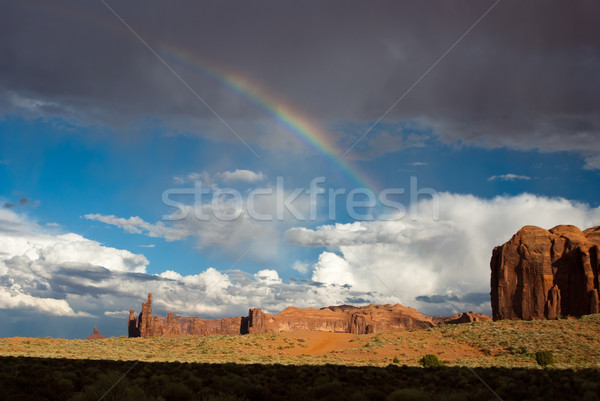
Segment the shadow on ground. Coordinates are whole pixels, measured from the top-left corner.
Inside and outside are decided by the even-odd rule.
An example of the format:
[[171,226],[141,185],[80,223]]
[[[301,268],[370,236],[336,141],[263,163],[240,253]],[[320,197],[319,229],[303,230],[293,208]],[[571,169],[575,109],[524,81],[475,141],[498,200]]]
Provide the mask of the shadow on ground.
[[[600,400],[600,369],[568,369],[478,368],[471,369],[462,367],[423,368],[391,365],[386,367],[351,367],[336,365],[294,365],[222,364],[126,362],[93,360],[46,359],[15,357],[0,357],[0,393],[4,400],[137,400],[233,400],[498,400],[546,400],[550,399],[573,400]],[[498,397],[484,385],[478,376],[491,387]],[[104,395],[117,382],[111,391]]]

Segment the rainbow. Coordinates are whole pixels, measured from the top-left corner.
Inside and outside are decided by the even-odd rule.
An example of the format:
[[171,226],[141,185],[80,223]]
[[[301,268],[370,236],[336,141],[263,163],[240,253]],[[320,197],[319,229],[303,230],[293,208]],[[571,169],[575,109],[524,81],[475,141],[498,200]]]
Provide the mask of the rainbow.
[[378,186],[365,175],[360,172],[339,156],[343,153],[332,140],[332,135],[313,122],[307,116],[297,109],[293,108],[282,99],[239,73],[223,66],[215,67],[210,63],[191,53],[178,48],[170,47],[162,47],[160,52],[161,56],[178,63],[194,71],[198,71],[204,75],[224,86],[237,95],[242,97],[263,110],[268,116],[296,138],[327,158],[334,165],[348,178],[360,187],[374,190]]
[[[376,191],[377,185],[375,181],[366,176],[341,157],[343,150],[339,149],[332,140],[332,135],[316,124],[299,110],[292,107],[282,99],[241,74],[228,67],[217,66],[188,51],[168,45],[160,48],[159,54],[173,60],[194,71],[202,74],[217,82],[261,109],[274,121],[296,138],[327,158],[333,165],[358,186]],[[116,20],[109,24],[98,16],[74,7],[62,7],[50,6],[43,2],[38,5],[50,12],[65,18],[70,18],[82,21],[118,36],[133,39],[131,35]]]

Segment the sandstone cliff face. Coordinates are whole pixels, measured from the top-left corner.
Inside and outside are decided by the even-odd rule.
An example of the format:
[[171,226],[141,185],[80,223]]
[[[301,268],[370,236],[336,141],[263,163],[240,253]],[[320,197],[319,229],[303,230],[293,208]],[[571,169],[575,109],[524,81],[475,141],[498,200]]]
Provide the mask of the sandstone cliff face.
[[294,331],[313,331],[313,330],[345,333],[362,334],[430,327],[434,325],[431,318],[418,312],[414,309],[398,305],[370,305],[365,307],[335,306],[320,309],[310,308],[301,309],[289,306],[277,315],[264,314],[264,323],[262,327],[263,332]]
[[243,331],[245,331],[248,333],[260,333],[265,331],[265,315],[260,308],[254,308],[249,310],[248,316],[245,322],[247,325],[247,330],[245,326]]
[[219,319],[203,319],[195,317],[185,317],[175,316],[169,311],[167,318],[152,317],[151,312],[152,295],[148,294],[148,301],[143,303],[141,312],[136,318],[133,308],[130,312],[128,324],[130,337],[163,336],[169,336],[174,337],[191,335],[195,336],[258,333],[289,331],[323,331],[360,334],[375,333],[383,331],[396,331],[400,330],[431,327],[435,325],[431,317],[422,314],[412,308],[405,307],[401,305],[372,305],[365,307],[356,307],[347,305],[327,307],[322,309],[289,307],[278,314],[272,315],[264,312],[259,308],[250,309],[247,317],[239,317]]
[[494,249],[491,261],[491,301],[494,320],[505,319],[522,319],[555,318],[566,315],[577,316],[600,312],[598,296],[599,286],[599,270],[600,227],[594,227],[583,231],[573,226],[561,225],[548,230],[533,226],[526,226],[521,229],[505,244]]

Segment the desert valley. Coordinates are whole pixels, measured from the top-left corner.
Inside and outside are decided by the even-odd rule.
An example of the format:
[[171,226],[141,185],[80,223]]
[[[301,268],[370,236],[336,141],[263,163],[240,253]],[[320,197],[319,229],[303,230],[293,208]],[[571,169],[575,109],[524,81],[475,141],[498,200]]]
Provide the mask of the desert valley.
[[600,400],[600,1],[536,0],[393,0],[164,1],[156,0],[0,0],[0,401],[497,401]]
[[[505,244],[494,249],[491,261],[491,291],[494,319],[482,313],[468,312],[445,317],[431,317],[401,305],[333,306],[318,309],[289,307],[274,316],[252,307],[247,316],[218,319],[205,319],[168,314],[166,318],[152,316],[152,293],[137,317],[131,309],[128,323],[128,337],[106,338],[96,330],[85,340],[68,340],[44,338],[0,338],[0,352],[5,367],[17,370],[2,372],[9,393],[24,396],[29,390],[18,385],[30,375],[20,368],[27,358],[36,366],[41,363],[56,373],[43,379],[45,386],[65,386],[63,396],[83,385],[83,392],[73,392],[73,399],[92,399],[102,393],[102,385],[113,380],[120,382],[119,372],[127,373],[127,379],[115,391],[114,399],[250,399],[276,399],[283,396],[287,399],[340,399],[345,394],[356,399],[449,399],[441,395],[449,391],[452,399],[493,399],[478,378],[497,386],[493,393],[504,399],[524,399],[524,371],[528,371],[527,380],[535,380],[538,399],[560,394],[561,399],[595,399],[600,392],[598,367],[600,363],[600,315],[598,309],[600,226],[582,231],[573,226],[558,226],[550,230],[529,226],[520,230]],[[97,382],[85,385],[90,379],[69,372],[69,366],[85,371],[96,369]],[[441,367],[427,367],[426,355],[435,356]],[[266,377],[277,378],[282,389],[276,390],[273,384],[262,382]],[[459,376],[462,384],[458,389],[445,376]],[[156,391],[147,391],[155,385],[159,371],[164,382]],[[235,383],[213,377],[220,369]],[[304,385],[310,395],[299,395],[299,387]],[[375,386],[368,390],[354,388],[358,384]],[[243,385],[250,377],[260,382]],[[423,377],[436,378],[435,383],[424,381]],[[197,368],[206,371],[198,376],[193,373]],[[578,382],[586,386],[570,390]],[[551,358],[545,362],[540,355]]]

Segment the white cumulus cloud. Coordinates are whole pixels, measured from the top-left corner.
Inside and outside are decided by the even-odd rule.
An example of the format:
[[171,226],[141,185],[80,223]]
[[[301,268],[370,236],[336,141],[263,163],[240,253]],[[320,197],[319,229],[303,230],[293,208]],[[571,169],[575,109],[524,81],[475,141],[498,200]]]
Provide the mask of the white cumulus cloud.
[[262,181],[267,177],[261,172],[255,172],[250,170],[244,169],[237,169],[234,171],[227,171],[217,174],[217,178],[218,177],[227,183],[235,181],[239,181],[251,183]]
[[[407,217],[394,221],[373,221],[321,226],[314,229],[294,228],[287,231],[286,238],[289,242],[303,246],[327,247],[313,266],[312,280],[329,284],[350,285],[357,291],[376,293],[378,301],[400,302],[428,313],[447,313],[449,309],[459,311],[467,309],[489,310],[489,287],[490,273],[489,262],[493,248],[505,242],[521,227],[529,224],[549,228],[559,224],[572,224],[584,228],[600,224],[600,208],[591,208],[587,205],[560,198],[550,198],[527,194],[484,199],[469,195],[441,193],[439,222],[432,219],[431,200],[423,200],[417,205],[419,218],[413,221]],[[449,302],[431,302],[443,298]]]
[[221,181],[227,183],[241,182],[254,183],[262,181],[267,178],[265,174],[261,172],[257,172],[246,169],[235,169],[237,170],[219,172],[212,174],[206,171],[198,172],[192,172],[185,175],[181,175],[173,177],[174,182],[180,185],[193,182],[201,182],[204,187],[209,187],[217,181]]
[[54,316],[93,317],[100,322],[104,319],[125,319],[130,308],[140,311],[140,305],[148,292],[154,293],[153,312],[162,315],[169,311],[188,316],[219,317],[246,315],[249,307],[261,307],[266,311],[277,312],[290,305],[318,307],[333,304],[348,303],[348,299],[363,299],[369,295],[336,285],[302,280],[284,282],[275,268],[264,268],[253,274],[234,269],[222,270],[212,267],[198,267],[198,273],[186,274],[167,269],[158,274],[147,274],[148,260],[142,255],[106,246],[73,233],[55,234],[11,210],[3,209],[0,213],[0,309],[20,317],[23,312],[38,313]]

